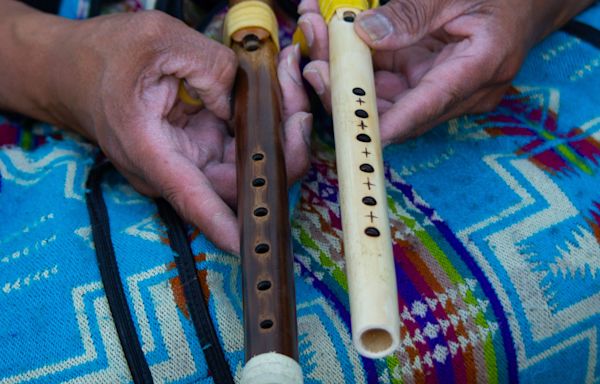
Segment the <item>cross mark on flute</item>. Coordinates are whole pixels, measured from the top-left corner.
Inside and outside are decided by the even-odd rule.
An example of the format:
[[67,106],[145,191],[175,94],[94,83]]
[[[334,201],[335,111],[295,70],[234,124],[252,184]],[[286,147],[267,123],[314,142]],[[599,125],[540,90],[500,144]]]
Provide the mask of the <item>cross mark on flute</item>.
[[375,186],[376,185],[370,182],[370,178],[367,177],[367,182],[362,184],[367,185],[368,190],[371,190],[371,186]]
[[370,222],[373,223],[375,218],[376,220],[378,217],[374,215],[372,211],[370,211],[369,215],[366,215],[364,216],[370,218]]
[[364,122],[365,121],[361,120],[359,125],[357,126],[359,127],[363,130],[368,127]]
[[366,147],[365,147],[364,151],[360,152],[364,154],[367,159],[371,153],[371,151],[370,153]]
[[367,103],[363,100],[361,100],[363,99],[359,97],[356,101],[358,103],[360,104],[358,105],[362,105],[363,103]]

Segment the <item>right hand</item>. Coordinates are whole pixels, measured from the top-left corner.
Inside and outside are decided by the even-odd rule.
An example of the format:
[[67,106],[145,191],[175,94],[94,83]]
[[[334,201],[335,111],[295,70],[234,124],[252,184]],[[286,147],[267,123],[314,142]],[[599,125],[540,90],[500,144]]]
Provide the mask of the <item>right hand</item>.
[[[374,51],[374,67],[382,143],[400,141],[422,134],[439,123],[466,113],[480,113],[493,109],[501,99],[510,83],[517,73],[529,49],[539,40],[590,4],[591,0],[566,1],[556,0],[391,0],[386,5],[360,13],[355,22],[355,31]],[[319,12],[317,0],[303,0],[299,6],[299,25],[309,43],[312,61],[304,68],[304,76],[320,96],[326,108],[330,106],[327,27]]]
[[[70,22],[53,58],[54,73],[50,83],[52,110],[58,114],[58,120],[97,142],[106,155],[138,191],[149,196],[162,196],[169,201],[183,218],[194,224],[221,249],[239,253],[239,230],[235,213],[236,193],[235,143],[224,122],[230,118],[230,95],[237,68],[237,59],[230,49],[200,34],[176,19],[159,12],[142,12],[104,16],[79,22]],[[282,52],[279,70],[283,89],[286,138],[284,151],[288,160],[288,174],[291,180],[300,177],[308,165],[308,147],[306,138],[310,135],[311,115],[306,112],[308,104],[301,85],[297,51],[290,47]],[[177,92],[180,79],[184,79],[191,89],[204,103],[203,110],[180,108]]]

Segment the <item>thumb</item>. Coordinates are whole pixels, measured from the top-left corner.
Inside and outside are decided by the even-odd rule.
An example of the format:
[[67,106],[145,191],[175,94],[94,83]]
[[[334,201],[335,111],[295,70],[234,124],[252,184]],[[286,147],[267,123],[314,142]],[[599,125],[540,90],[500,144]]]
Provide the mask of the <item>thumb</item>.
[[230,109],[229,97],[236,73],[237,67],[237,59],[232,50],[186,27],[192,32],[184,31],[193,36],[184,36],[165,53],[169,56],[165,61],[166,63],[163,67],[163,73],[173,75],[180,79],[185,79],[187,83],[203,102],[204,106],[221,119],[229,119]]
[[443,2],[432,0],[392,0],[383,6],[360,13],[356,19],[355,30],[360,37],[371,47],[376,49],[387,50],[397,49],[411,45],[420,40],[429,32],[440,26],[434,25],[438,11],[444,7]]

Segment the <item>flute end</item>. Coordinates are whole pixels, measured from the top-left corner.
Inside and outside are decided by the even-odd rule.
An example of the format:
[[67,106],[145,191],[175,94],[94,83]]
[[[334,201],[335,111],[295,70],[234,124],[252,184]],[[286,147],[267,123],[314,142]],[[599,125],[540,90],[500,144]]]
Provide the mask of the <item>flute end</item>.
[[358,337],[354,344],[361,355],[372,359],[385,357],[393,353],[399,347],[399,335],[395,334],[389,330],[382,328],[371,328],[359,333]]
[[241,380],[241,384],[303,384],[303,377],[301,368],[297,361],[285,355],[273,352],[253,356],[246,364],[242,372]]

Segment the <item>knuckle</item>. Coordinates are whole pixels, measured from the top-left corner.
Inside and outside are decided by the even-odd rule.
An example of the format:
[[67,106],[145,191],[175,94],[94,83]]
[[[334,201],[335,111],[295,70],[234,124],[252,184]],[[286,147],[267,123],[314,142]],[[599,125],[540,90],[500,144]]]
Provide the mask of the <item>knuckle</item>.
[[190,208],[181,190],[180,186],[171,184],[172,183],[166,183],[160,188],[160,192],[163,197],[172,204],[175,209],[189,222],[190,220]]
[[433,10],[430,2],[421,2],[413,0],[401,0],[399,1],[391,2],[388,9],[390,13],[391,18],[397,25],[400,30],[411,35],[418,35],[429,20],[430,20]]
[[145,36],[152,37],[163,35],[165,30],[165,27],[172,22],[171,18],[167,15],[162,12],[153,10],[149,10],[140,13],[136,21],[140,24],[136,26],[138,29],[138,33],[139,33]]

